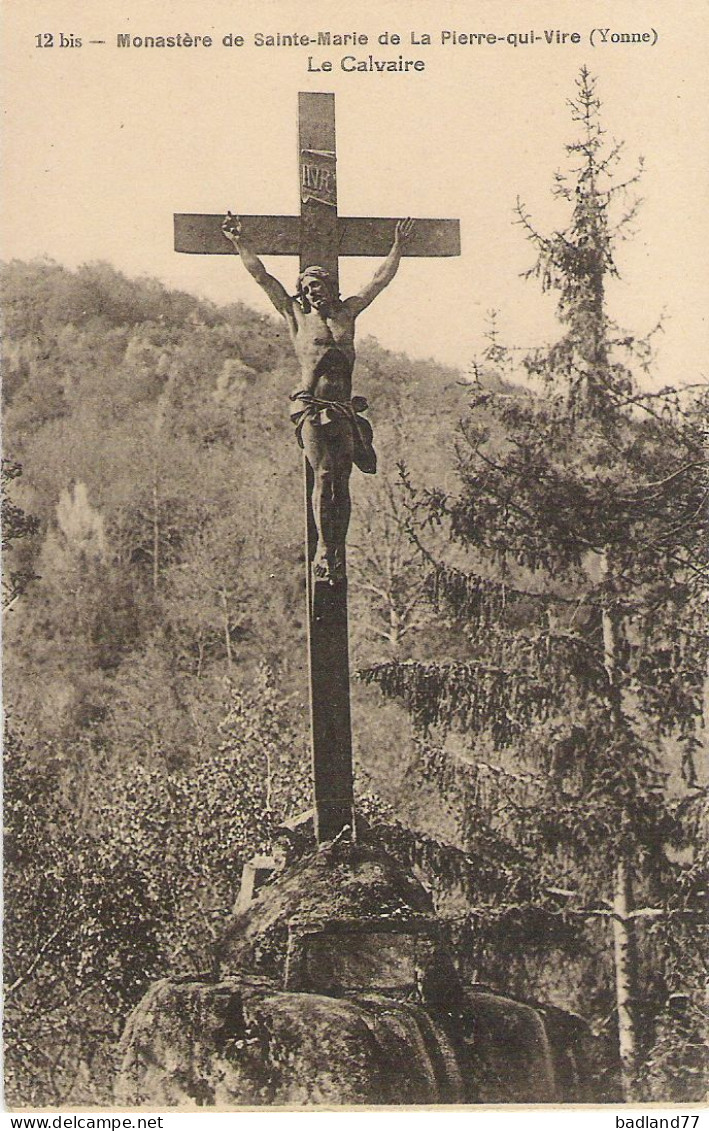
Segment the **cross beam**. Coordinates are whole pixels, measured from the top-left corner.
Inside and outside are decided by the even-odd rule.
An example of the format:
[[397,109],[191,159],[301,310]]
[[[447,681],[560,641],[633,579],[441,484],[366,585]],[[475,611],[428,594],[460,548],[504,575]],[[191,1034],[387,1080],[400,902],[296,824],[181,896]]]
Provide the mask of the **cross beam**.
[[[298,256],[300,252],[300,216],[239,215],[242,235],[246,244],[257,254],[263,256]],[[337,249],[339,257],[384,257],[391,248],[397,218],[338,217],[337,222]],[[234,254],[234,247],[223,236],[220,228],[224,218],[223,214],[174,214],[174,239],[175,251],[191,254]],[[402,252],[404,257],[431,257],[456,256],[460,254],[458,222],[449,220],[416,219],[414,230]]]
[[[305,485],[307,564],[306,569],[312,756],[317,842],[332,840],[349,826],[353,836],[355,828],[351,736],[346,579],[332,584],[313,578],[311,566],[316,548],[316,532],[312,509],[312,470],[305,460]],[[243,241],[258,255],[299,255],[301,270],[314,264],[326,267],[337,280],[339,256],[385,256],[391,248],[397,219],[377,218],[343,218],[338,216],[334,100],[333,93],[299,93],[299,158],[300,216],[239,216]],[[175,251],[193,254],[235,254],[234,247],[221,233],[222,215],[174,215]],[[460,255],[460,232],[458,220],[416,219],[413,234],[402,251],[405,256],[423,257]]]

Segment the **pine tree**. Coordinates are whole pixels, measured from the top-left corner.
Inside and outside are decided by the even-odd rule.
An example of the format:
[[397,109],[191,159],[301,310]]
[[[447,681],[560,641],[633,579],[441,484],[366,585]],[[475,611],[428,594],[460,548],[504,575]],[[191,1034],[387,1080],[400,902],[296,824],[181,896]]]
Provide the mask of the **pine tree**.
[[[593,78],[583,69],[570,108],[579,137],[567,146],[570,174],[557,174],[553,192],[571,213],[566,226],[546,237],[537,230],[522,202],[516,217],[537,253],[529,275],[557,297],[560,339],[526,359],[527,389],[515,395],[477,387],[459,445],[460,490],[456,496],[410,488],[414,534],[431,567],[430,597],[468,636],[468,654],[452,661],[384,663],[363,674],[365,679],[404,701],[426,741],[425,768],[458,803],[463,836],[482,824],[503,832],[526,856],[536,873],[526,895],[531,905],[550,895],[568,913],[612,923],[618,1036],[625,1099],[633,1098],[639,1064],[639,1026],[647,1020],[640,998],[636,925],[642,918],[656,925],[682,867],[665,850],[683,834],[676,810],[684,793],[698,790],[694,753],[701,736],[703,678],[707,656],[702,583],[707,490],[702,410],[708,398],[692,389],[644,392],[637,375],[649,368],[652,343],[620,331],[607,314],[607,283],[618,275],[615,251],[635,220],[637,201],[627,202],[640,172],[623,181],[617,172],[623,146],[607,143]],[[514,363],[494,332],[477,372],[493,369],[507,379]],[[426,547],[426,523],[446,524],[451,542],[450,561],[435,560]],[[659,986],[664,995],[684,989],[675,981]],[[638,907],[638,896],[654,901],[652,907]]]

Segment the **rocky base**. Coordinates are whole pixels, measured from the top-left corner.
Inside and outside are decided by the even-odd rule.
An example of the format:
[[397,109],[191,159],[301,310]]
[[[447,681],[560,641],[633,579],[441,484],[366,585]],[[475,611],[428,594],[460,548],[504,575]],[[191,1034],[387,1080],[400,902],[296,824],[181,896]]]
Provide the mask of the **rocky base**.
[[122,1043],[122,1062],[116,1087],[116,1103],[132,1106],[211,1106],[224,1107],[345,1105],[599,1102],[589,1080],[593,1040],[581,1021],[557,1010],[551,1018],[529,1006],[483,991],[468,991],[457,1013],[371,994],[355,1000],[279,991],[258,978],[236,977],[213,983],[162,981],[154,985],[130,1018]]
[[464,1089],[454,1052],[445,1032],[423,1009],[374,995],[369,1000],[356,1001],[267,989],[258,979],[230,978],[215,984],[158,982],[130,1018],[122,1043],[123,1058],[116,1089],[116,1101],[124,1105],[187,1106],[333,1105],[457,1103],[464,1099]]
[[335,843],[305,855],[263,886],[249,903],[243,899],[217,950],[220,973],[214,980],[168,979],[156,983],[131,1015],[123,1037],[115,1100],[121,1105],[161,1107],[205,1107],[412,1105],[479,1103],[586,1103],[606,1100],[599,1089],[593,1037],[582,1020],[560,1010],[523,1004],[483,988],[462,986],[428,893],[390,857],[373,845]]

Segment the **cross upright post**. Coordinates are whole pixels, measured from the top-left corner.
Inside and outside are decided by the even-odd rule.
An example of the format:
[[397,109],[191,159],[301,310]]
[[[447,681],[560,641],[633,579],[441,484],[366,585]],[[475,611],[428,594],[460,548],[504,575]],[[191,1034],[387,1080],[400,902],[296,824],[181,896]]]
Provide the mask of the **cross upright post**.
[[[346,576],[333,585],[313,578],[312,565],[316,550],[317,536],[312,506],[313,470],[304,457],[307,612],[310,695],[311,738],[316,838],[319,844],[332,839],[348,827],[354,837],[356,830],[354,810]],[[315,263],[329,270],[339,290],[337,211],[336,156],[334,94],[311,95],[301,92],[298,100],[300,201],[301,205],[300,270]]]
[[[316,837],[319,844],[331,840],[349,829],[355,835],[348,643],[346,574],[334,581],[314,578],[312,566],[318,536],[312,509],[313,471],[305,459],[306,575],[312,759]],[[333,93],[299,93],[299,159],[300,217],[239,216],[243,238],[257,255],[299,255],[301,271],[315,264],[325,267],[337,281],[339,255],[385,256],[391,247],[397,220],[338,217],[334,97]],[[234,247],[222,236],[222,215],[175,214],[175,251],[190,253],[234,254]],[[459,221],[416,219],[412,237],[403,250],[405,256],[450,256],[460,254]]]

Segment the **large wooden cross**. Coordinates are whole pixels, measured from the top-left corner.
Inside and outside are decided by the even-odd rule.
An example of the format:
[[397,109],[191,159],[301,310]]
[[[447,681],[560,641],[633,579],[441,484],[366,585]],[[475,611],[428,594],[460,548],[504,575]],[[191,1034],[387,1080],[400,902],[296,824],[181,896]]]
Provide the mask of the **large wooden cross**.
[[[312,511],[312,471],[305,460],[305,488],[307,559],[306,570],[312,757],[317,841],[321,843],[334,838],[349,827],[353,836],[355,828],[351,737],[346,580],[333,583],[313,579],[311,566],[317,538]],[[338,217],[334,99],[333,93],[299,93],[299,150],[300,216],[246,216],[239,213],[243,242],[258,255],[299,255],[301,270],[316,263],[328,269],[337,281],[340,255],[378,257],[387,255],[393,242],[396,219]],[[174,218],[176,251],[197,254],[236,254],[233,246],[220,231],[224,213],[212,215],[177,214]],[[402,252],[406,256],[450,256],[460,254],[460,233],[458,220],[416,219],[413,234]]]

